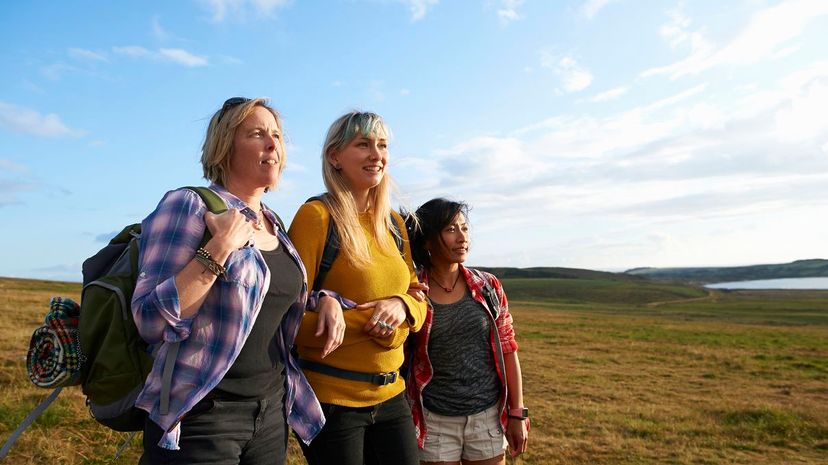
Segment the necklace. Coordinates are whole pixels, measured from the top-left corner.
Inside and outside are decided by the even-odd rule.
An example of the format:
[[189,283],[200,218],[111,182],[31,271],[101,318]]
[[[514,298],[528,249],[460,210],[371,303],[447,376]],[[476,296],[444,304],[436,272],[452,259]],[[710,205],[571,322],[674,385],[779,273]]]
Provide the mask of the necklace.
[[264,225],[263,226],[263,221],[264,217],[263,208],[260,208],[258,213],[256,217],[255,229],[258,230],[262,230]]
[[457,275],[455,279],[453,284],[449,287],[442,285],[433,275],[432,279],[435,283],[447,293],[449,293],[453,291],[457,284],[459,280],[460,275],[460,271],[458,269]]

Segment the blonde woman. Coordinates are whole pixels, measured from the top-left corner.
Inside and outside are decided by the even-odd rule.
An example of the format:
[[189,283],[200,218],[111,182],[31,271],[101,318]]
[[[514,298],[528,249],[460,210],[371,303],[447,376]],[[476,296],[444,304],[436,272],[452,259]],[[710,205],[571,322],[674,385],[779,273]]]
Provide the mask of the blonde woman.
[[[229,210],[216,216],[208,211],[200,196],[188,189],[169,191],[142,224],[138,278],[131,307],[140,336],[157,350],[153,367],[135,405],[149,413],[144,427],[142,464],[285,464],[288,425],[307,443],[321,430],[324,421],[320,405],[291,351],[309,292],[303,264],[275,215],[262,201],[262,195],[277,185],[286,162],[280,115],[264,99],[228,98],[210,120],[202,152],[203,176],[213,184],[209,187],[223,199]],[[165,380],[164,362],[168,353],[175,359],[171,380]],[[206,230],[213,236],[200,246]]]
[[[307,267],[309,282],[314,282],[319,271],[331,221],[339,252],[320,285],[318,306],[305,314],[296,342],[301,364],[322,405],[327,424],[310,445],[302,448],[310,465],[417,464],[417,444],[410,409],[404,396],[405,384],[398,371],[403,361],[403,344],[410,331],[417,331],[424,322],[426,304],[407,293],[410,286],[417,283],[404,224],[400,216],[391,210],[389,201],[388,148],[389,130],[381,117],[375,113],[350,112],[337,119],[329,128],[322,154],[323,176],[327,191],[325,195],[301,206],[288,232]],[[355,308],[343,308],[341,303],[349,300],[358,303]],[[402,255],[395,243],[395,239],[402,239]]]

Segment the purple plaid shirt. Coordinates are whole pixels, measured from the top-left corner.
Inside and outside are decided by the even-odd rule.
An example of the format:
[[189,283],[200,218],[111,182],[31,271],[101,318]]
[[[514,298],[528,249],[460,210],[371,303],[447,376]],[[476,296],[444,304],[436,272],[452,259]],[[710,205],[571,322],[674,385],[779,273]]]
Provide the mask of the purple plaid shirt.
[[[181,418],[198,402],[217,385],[238,356],[253,326],[270,283],[270,272],[260,251],[254,247],[245,247],[232,253],[225,264],[226,273],[215,282],[195,317],[182,318],[178,292],[174,279],[175,275],[191,261],[202,240],[206,228],[203,217],[207,209],[199,195],[188,189],[178,189],[167,193],[156,208],[142,223],[139,259],[139,274],[132,302],[132,312],[140,334],[149,343],[157,348],[154,364],[135,405],[149,413],[149,418],[167,431],[158,444],[162,448],[177,450]],[[285,389],[285,409],[289,426],[308,444],[324,426],[324,417],[317,399],[291,351],[305,308],[308,292],[306,272],[297,252],[284,231],[280,229],[276,232],[281,244],[299,266],[304,277],[304,284],[298,300],[292,304],[279,327],[277,340],[282,353],[286,376]],[[181,341],[173,372],[168,414],[160,415],[161,375],[169,343]],[[237,208],[252,219],[255,214],[245,203],[220,186],[212,184],[212,189],[222,197],[229,208]],[[264,212],[273,224],[277,224],[273,213],[265,207]]]

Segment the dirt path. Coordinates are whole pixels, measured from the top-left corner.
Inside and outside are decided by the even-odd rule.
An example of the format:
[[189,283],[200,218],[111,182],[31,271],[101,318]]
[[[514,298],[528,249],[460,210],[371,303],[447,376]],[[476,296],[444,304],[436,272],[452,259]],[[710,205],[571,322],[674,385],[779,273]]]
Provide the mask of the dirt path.
[[714,301],[718,300],[718,293],[710,289],[706,289],[707,295],[702,297],[664,301],[651,302],[646,304],[647,307],[658,307],[663,305],[667,305],[681,303],[686,303],[699,301],[710,300]]

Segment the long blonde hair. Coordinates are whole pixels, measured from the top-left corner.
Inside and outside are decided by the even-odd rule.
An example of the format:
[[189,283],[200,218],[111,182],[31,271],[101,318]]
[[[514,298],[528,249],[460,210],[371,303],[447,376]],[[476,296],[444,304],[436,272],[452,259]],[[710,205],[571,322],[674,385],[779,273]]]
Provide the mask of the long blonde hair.
[[[323,178],[328,194],[323,200],[335,224],[340,241],[340,250],[355,267],[369,266],[371,260],[367,238],[359,221],[359,212],[348,184],[341,172],[335,169],[328,156],[343,149],[357,136],[381,138],[389,139],[391,135],[389,129],[380,115],[374,113],[353,111],[340,116],[329,128],[322,151],[322,164]],[[393,182],[388,173],[386,163],[386,170],[379,184],[369,190],[368,198],[372,216],[372,229],[381,251],[386,254],[396,253],[395,243],[388,231],[397,231],[391,224],[390,194],[393,187]]]

